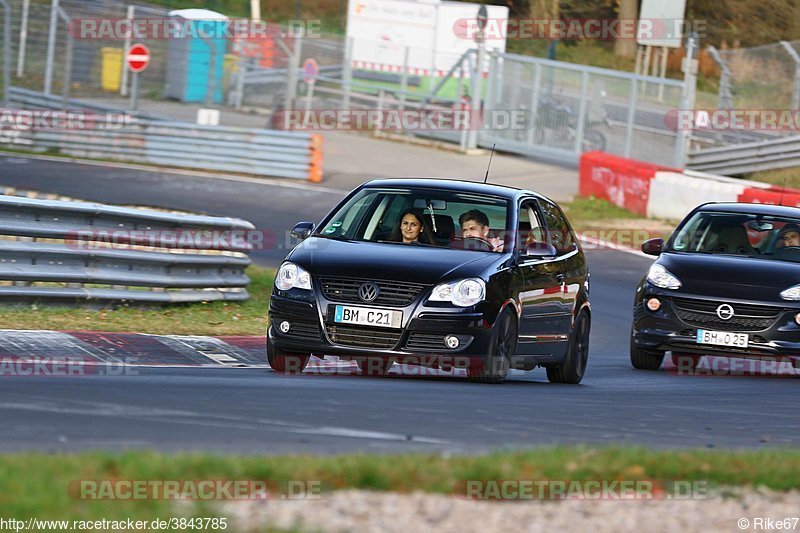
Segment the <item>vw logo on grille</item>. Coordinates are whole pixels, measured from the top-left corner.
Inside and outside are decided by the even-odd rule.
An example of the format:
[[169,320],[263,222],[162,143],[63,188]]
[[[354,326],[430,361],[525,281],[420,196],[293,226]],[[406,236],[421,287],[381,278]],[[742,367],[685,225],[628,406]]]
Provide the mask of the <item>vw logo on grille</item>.
[[365,302],[372,302],[378,297],[380,293],[380,289],[378,285],[374,283],[365,283],[359,287],[358,291],[358,295],[361,300]]
[[718,317],[723,320],[727,320],[731,319],[734,315],[734,310],[732,306],[728,304],[723,304],[718,307],[716,312]]

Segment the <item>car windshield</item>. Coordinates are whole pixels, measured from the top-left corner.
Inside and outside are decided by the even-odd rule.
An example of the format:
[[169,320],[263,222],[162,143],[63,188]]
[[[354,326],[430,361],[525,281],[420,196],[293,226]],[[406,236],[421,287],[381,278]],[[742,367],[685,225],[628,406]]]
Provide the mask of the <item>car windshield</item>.
[[719,212],[698,212],[682,226],[672,239],[668,250],[674,252],[733,255],[761,259],[800,262],[800,219],[784,217],[748,214]]
[[506,231],[508,216],[508,200],[499,197],[448,190],[420,188],[365,188],[356,194],[331,216],[315,235],[322,237],[337,238],[360,241],[413,244],[436,247],[452,247],[482,251],[502,251],[502,236]]

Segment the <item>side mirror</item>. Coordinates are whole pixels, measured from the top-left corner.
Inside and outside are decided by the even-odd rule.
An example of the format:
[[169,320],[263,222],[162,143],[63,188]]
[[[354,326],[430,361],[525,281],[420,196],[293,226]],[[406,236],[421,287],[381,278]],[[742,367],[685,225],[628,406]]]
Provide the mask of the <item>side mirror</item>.
[[649,255],[658,256],[662,253],[663,246],[664,244],[664,240],[660,238],[655,238],[643,242],[641,248],[644,253]]
[[525,252],[525,255],[531,257],[538,257],[542,258],[557,257],[557,249],[552,245],[547,243],[537,242],[532,242],[527,245]]
[[301,240],[308,238],[314,230],[315,224],[311,222],[301,222],[296,224],[294,228],[291,231],[291,236]]

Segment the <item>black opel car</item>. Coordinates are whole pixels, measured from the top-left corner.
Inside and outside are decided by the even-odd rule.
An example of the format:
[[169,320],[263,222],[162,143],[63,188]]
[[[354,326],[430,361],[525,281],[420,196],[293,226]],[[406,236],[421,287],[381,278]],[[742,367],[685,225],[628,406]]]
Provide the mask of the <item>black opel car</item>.
[[666,244],[660,238],[647,241],[641,246],[644,252],[658,257],[636,290],[630,352],[631,362],[635,368],[653,370],[659,368],[666,351],[672,352],[673,362],[680,368],[695,368],[703,355],[772,359],[789,358],[797,368],[800,364],[800,209],[791,207],[741,203],[712,203],[701,205],[686,217]]
[[464,368],[473,381],[497,383],[503,381],[510,368],[529,370],[543,365],[551,382],[580,383],[586,369],[591,315],[588,296],[589,282],[584,254],[560,207],[534,192],[500,186],[441,179],[383,179],[367,182],[349,194],[318,226],[308,222],[296,224],[292,234],[302,240],[279,268],[270,302],[267,347],[269,364],[278,373],[303,371],[311,354],[355,360],[364,374],[386,374],[395,362],[441,369]]

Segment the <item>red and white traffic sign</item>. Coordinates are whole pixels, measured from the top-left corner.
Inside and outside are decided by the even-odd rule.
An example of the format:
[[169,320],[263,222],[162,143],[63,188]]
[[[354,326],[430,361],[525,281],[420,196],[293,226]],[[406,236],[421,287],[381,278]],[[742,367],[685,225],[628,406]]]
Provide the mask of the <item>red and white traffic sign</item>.
[[130,71],[136,73],[143,71],[147,68],[151,58],[149,50],[144,44],[133,44],[130,48],[126,57],[127,64]]

